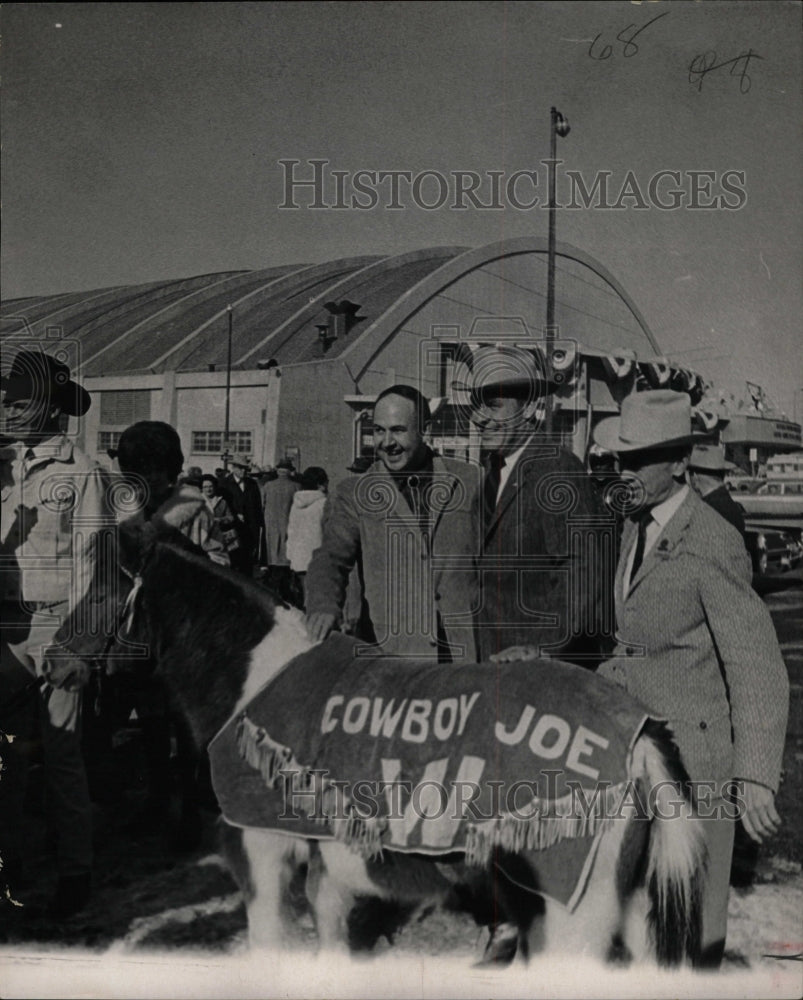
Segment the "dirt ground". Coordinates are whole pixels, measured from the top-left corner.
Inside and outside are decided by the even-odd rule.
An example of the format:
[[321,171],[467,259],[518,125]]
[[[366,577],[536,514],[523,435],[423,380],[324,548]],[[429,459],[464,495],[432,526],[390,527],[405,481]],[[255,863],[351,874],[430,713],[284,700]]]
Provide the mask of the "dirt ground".
[[[246,928],[245,911],[234,883],[217,853],[216,816],[211,810],[202,811],[202,843],[189,854],[177,852],[170,844],[171,817],[166,817],[158,830],[133,833],[128,826],[143,798],[143,775],[139,732],[134,727],[116,734],[113,767],[119,779],[116,796],[94,806],[97,857],[93,897],[84,911],[57,926],[46,916],[46,903],[55,885],[54,858],[44,834],[43,804],[33,791],[26,820],[30,834],[29,877],[14,899],[0,902],[0,967],[44,950],[65,955],[144,956],[167,953],[177,958],[201,953],[208,958],[242,955]],[[742,852],[735,869],[729,911],[729,934],[722,976],[743,971],[762,971],[782,985],[777,995],[803,995],[803,844],[800,837],[803,819],[803,587],[797,586],[766,595],[790,673],[791,709],[778,807],[784,821],[782,830],[756,854]],[[406,956],[420,962],[432,955],[464,960],[468,969],[481,948],[480,930],[469,915],[436,909],[418,912],[391,944],[382,936],[373,952],[390,960]],[[311,917],[299,903],[286,947],[312,961],[316,942]],[[88,995],[65,981],[63,996]],[[37,994],[8,992],[0,985],[0,996]],[[207,995],[246,995],[237,991]],[[127,996],[125,984],[118,995]]]

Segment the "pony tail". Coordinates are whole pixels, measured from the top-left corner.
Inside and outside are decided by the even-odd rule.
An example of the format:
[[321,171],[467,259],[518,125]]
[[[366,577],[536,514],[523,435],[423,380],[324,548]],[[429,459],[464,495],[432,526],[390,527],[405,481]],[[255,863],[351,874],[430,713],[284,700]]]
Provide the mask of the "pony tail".
[[636,772],[645,776],[653,812],[648,847],[646,881],[649,904],[648,923],[657,962],[663,966],[699,965],[702,936],[702,884],[708,860],[702,825],[686,788],[688,777],[680,762],[674,742],[665,728],[660,731],[653,730],[644,733],[634,749],[643,759],[634,761]]

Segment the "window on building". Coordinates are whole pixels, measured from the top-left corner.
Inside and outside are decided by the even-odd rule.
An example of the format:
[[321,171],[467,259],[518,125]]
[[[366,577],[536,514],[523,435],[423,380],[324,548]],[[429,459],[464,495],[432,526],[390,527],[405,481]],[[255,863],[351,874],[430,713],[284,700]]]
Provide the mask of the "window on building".
[[[193,454],[221,454],[224,450],[224,435],[222,431],[193,431],[191,438],[191,450]],[[233,452],[251,454],[253,445],[253,433],[249,431],[229,431],[229,450]]]
[[111,449],[116,449],[122,432],[120,431],[101,431],[98,433],[97,446],[97,452],[105,452]]
[[120,425],[124,428],[138,421],[151,419],[151,394],[149,390],[111,390],[100,392],[100,424],[105,425]]

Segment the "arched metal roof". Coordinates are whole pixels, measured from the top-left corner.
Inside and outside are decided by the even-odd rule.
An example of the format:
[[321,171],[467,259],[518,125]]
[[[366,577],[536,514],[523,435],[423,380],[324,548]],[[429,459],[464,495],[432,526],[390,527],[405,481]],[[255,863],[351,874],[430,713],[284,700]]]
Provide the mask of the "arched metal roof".
[[[258,361],[274,358],[282,365],[343,358],[356,375],[366,370],[395,333],[440,295],[447,310],[450,291],[470,275],[482,272],[484,283],[508,281],[500,265],[530,253],[539,264],[538,270],[527,269],[528,279],[507,282],[538,308],[545,294],[546,238],[518,238],[477,248],[439,247],[392,256],[357,256],[316,264],[289,265],[253,271],[234,271],[142,285],[5,301],[0,308],[0,334],[4,340],[22,338],[68,345],[73,368],[84,377],[129,373],[206,370],[208,366],[225,367],[227,350],[228,306],[232,307],[234,368],[255,368]],[[624,287],[592,256],[565,244],[557,244],[557,316],[574,317],[585,329],[599,330],[606,350],[626,333],[655,355],[660,352],[649,327]],[[356,323],[347,336],[332,342],[323,356],[316,327],[330,316],[325,304],[345,299],[360,304]]]

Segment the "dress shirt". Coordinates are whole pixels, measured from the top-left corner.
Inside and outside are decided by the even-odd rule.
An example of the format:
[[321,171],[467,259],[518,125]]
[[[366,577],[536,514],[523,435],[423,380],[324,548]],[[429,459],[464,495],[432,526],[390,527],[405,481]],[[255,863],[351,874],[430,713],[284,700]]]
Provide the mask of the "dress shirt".
[[[663,530],[684,501],[688,493],[689,487],[685,485],[666,500],[653,507],[650,513],[646,529],[643,559],[648,555]],[[637,532],[629,552],[625,580],[625,593],[630,590],[632,569],[638,538]]]
[[524,451],[531,442],[533,435],[531,435],[524,443],[521,447],[509,455],[505,456],[505,460],[500,473],[500,480],[496,498],[497,503],[514,468]]

